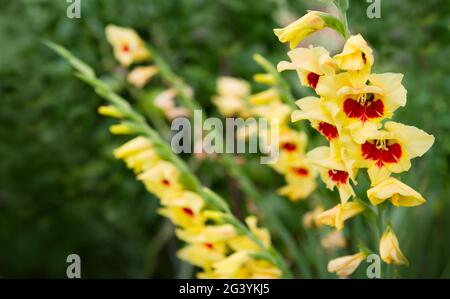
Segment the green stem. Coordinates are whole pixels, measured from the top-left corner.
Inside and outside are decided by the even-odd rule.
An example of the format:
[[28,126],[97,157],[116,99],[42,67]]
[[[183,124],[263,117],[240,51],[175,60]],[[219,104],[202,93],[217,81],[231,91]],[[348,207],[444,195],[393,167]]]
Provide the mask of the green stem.
[[[378,242],[380,242],[382,234],[383,234],[385,226],[384,221],[384,217],[385,205],[386,204],[382,203],[377,206],[377,218],[378,238]],[[386,263],[382,262],[382,274],[381,272],[382,277],[387,278],[388,266]]]
[[339,12],[339,17],[344,27],[344,38],[347,39],[350,37],[351,33],[349,29],[348,21],[347,17],[347,13],[346,13],[349,7],[349,1],[347,0],[334,0],[333,3]]
[[295,99],[292,94],[291,89],[289,85],[282,77],[273,64],[261,55],[255,53],[254,59],[268,74],[272,75],[275,80],[276,84],[276,88],[283,102],[288,105],[294,110],[298,108],[295,104]]
[[161,111],[154,103],[154,99],[149,97],[149,93],[144,93],[139,90],[135,88],[128,88],[128,90],[133,97],[137,100],[138,104],[141,109],[145,114],[150,121],[155,127],[158,131],[161,134],[165,137],[170,137],[170,130],[168,125]]
[[148,45],[146,45],[147,49],[150,53],[154,62],[157,67],[159,71],[160,76],[176,89],[178,95],[182,105],[192,111],[201,109],[201,106],[188,95],[186,91],[189,87],[183,80],[174,73],[164,59],[159,55],[155,49]]

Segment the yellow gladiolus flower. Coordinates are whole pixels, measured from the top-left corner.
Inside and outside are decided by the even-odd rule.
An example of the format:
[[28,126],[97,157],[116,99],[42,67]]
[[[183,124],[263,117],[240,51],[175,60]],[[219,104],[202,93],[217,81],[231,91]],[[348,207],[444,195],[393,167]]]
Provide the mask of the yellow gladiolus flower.
[[279,147],[281,151],[287,154],[299,153],[303,154],[305,150],[307,142],[307,137],[306,132],[293,130],[289,128],[281,128],[280,130],[279,143]]
[[367,191],[367,195],[370,201],[373,205],[377,205],[389,199],[393,205],[398,207],[400,206],[411,207],[420,205],[426,202],[422,195],[417,192],[409,186],[394,178],[391,177],[374,186]]
[[139,173],[154,166],[158,162],[161,160],[157,153],[154,150],[149,140],[143,137],[137,137],[124,144],[114,151],[114,156],[119,159],[123,159],[129,168],[133,169],[135,173]]
[[250,95],[250,84],[246,81],[230,77],[220,77],[217,82],[217,91],[218,95],[213,97],[212,101],[216,106],[221,114],[226,117],[229,117],[238,115],[243,117],[247,117],[251,113],[249,113],[246,101],[248,96]]
[[391,172],[398,173],[409,170],[411,166],[411,159],[422,156],[430,148],[434,142],[434,136],[429,134],[415,127],[402,124],[390,121],[384,124],[384,130],[377,131],[368,135],[366,141],[359,146],[359,158],[361,167],[368,167],[368,173],[371,179],[372,185],[375,185],[387,178]]
[[237,236],[237,233],[232,225],[228,224],[222,224],[220,225],[208,225],[204,226],[188,227],[184,229],[177,229],[176,234],[180,239],[185,241],[188,243],[214,243],[222,241],[228,241]]
[[140,173],[155,166],[161,159],[156,152],[152,149],[150,149],[129,157],[125,158],[124,160],[128,168],[133,169],[135,173]]
[[239,116],[247,117],[249,114],[247,111],[247,106],[243,100],[235,97],[229,97],[225,96],[223,97],[215,97],[213,98],[213,102],[219,110],[220,114],[226,117]]
[[221,242],[211,243],[196,243],[190,244],[184,247],[177,252],[177,257],[194,265],[202,268],[206,270],[210,270],[213,264],[226,258],[226,248],[225,243]]
[[344,226],[344,221],[360,213],[364,210],[363,206],[357,202],[348,202],[341,204],[339,204],[332,208],[321,213],[318,217],[318,222],[329,226],[334,227],[338,230],[342,230]]
[[259,260],[253,259],[248,266],[250,270],[251,275],[247,278],[252,279],[277,279],[281,278],[282,274],[282,271],[278,268],[272,264],[267,261],[263,260]]
[[116,59],[124,66],[129,66],[134,62],[138,62],[146,60],[150,58],[150,54],[146,48],[142,40],[135,31],[129,28],[125,28],[112,25],[108,25],[106,28],[106,36],[109,43],[113,46]]
[[147,84],[152,78],[154,76],[158,73],[158,69],[154,66],[138,66],[140,67],[136,67],[128,74],[127,79],[127,81],[131,84],[139,88],[141,88]]
[[[172,120],[178,117],[190,117],[191,113],[188,108],[182,107],[177,107],[176,104],[175,98],[177,94],[176,90],[172,89],[169,89],[164,91],[157,95],[154,101],[155,106],[159,108],[163,113],[168,120]],[[192,94],[192,89],[188,88],[185,92],[191,94]]]
[[326,237],[321,238],[321,244],[323,248],[329,251],[336,249],[344,248],[347,246],[347,242],[342,232],[340,231],[333,231],[329,233],[325,236]]
[[314,191],[317,186],[314,180],[305,181],[301,180],[296,181],[298,182],[292,182],[294,181],[289,182],[284,186],[278,189],[277,192],[279,195],[288,197],[290,200],[295,201],[305,199]]
[[280,128],[278,141],[279,155],[278,159],[275,163],[271,165],[277,172],[281,174],[285,174],[296,160],[298,160],[300,156],[304,154],[307,142],[307,135],[302,131],[296,131],[287,127]]
[[404,75],[391,73],[379,74],[372,74],[365,76],[360,76],[348,72],[335,75],[323,76],[317,85],[316,92],[323,97],[323,105],[330,113],[335,121],[339,126],[347,128],[350,132],[354,140],[358,143],[363,143],[366,135],[375,132],[380,125],[382,120],[392,117],[394,111],[401,107],[406,105],[406,91],[401,82]]
[[366,257],[366,253],[360,252],[359,253],[352,255],[340,257],[329,261],[327,268],[328,272],[335,272],[339,277],[343,278],[347,277],[352,274]]
[[287,184],[277,190],[279,195],[286,196],[291,200],[295,201],[306,198],[314,191],[317,186],[315,179],[316,175],[316,171],[311,166],[306,158],[299,157],[291,162],[285,171],[285,177]]
[[305,37],[314,32],[322,29],[325,27],[325,23],[321,17],[314,11],[310,11],[302,17],[296,21],[292,23],[286,27],[281,29],[274,29],[275,34],[281,43],[289,42],[291,49],[295,48]]
[[268,122],[271,126],[275,121],[279,126],[287,125],[291,111],[291,109],[288,105],[280,103],[275,102],[268,105],[256,106],[251,109],[252,114],[265,118]]
[[337,69],[336,63],[334,61],[329,55],[328,51],[322,47],[312,47],[308,48],[298,48],[288,52],[288,55],[292,62],[282,61],[277,66],[278,72],[281,72],[285,70],[296,70],[298,74],[300,81],[304,86],[308,86],[315,89],[321,76],[334,74]]
[[213,264],[213,270],[209,272],[199,274],[198,278],[202,279],[207,278],[221,279],[226,278],[231,278],[242,279],[246,278],[250,275],[249,270],[245,265],[252,259],[245,251],[240,251],[232,254],[223,260],[220,261]]
[[340,197],[342,203],[346,203],[351,196],[356,196],[350,183],[350,178],[355,179],[350,175],[356,175],[357,170],[351,171],[352,172],[347,171],[345,164],[341,161],[332,158],[332,155],[329,147],[321,146],[323,147],[318,147],[313,150],[307,153],[307,157],[311,164],[315,165],[320,169],[319,173],[322,180],[326,185],[328,189],[332,190],[336,187],[338,189]]
[[213,264],[213,270],[208,272],[199,273],[198,278],[209,278],[222,279],[226,278],[241,279],[259,279],[280,278],[282,274],[280,270],[270,263],[263,260],[256,260],[251,257],[247,251],[240,251],[232,254],[223,260]]
[[139,136],[129,141],[118,148],[114,151],[114,156],[118,159],[123,159],[139,153],[152,148],[152,145],[150,141],[146,138]]
[[325,106],[323,106],[320,99],[312,96],[308,96],[296,101],[296,105],[301,109],[292,112],[291,117],[292,123],[301,120],[308,120],[311,122],[311,126],[315,128],[319,132],[329,141],[332,142],[337,140],[339,136],[339,130],[336,126],[334,121],[331,115],[328,111]]
[[217,82],[217,92],[219,95],[234,96],[241,98],[243,98],[247,97],[250,93],[250,85],[247,81],[239,79],[232,77],[220,77]]
[[264,91],[254,94],[249,97],[249,103],[256,106],[272,104],[273,103],[281,103],[281,100],[278,92],[275,88],[271,88]]
[[[240,235],[228,241],[228,246],[235,251],[256,251],[254,252],[260,251],[259,245],[246,236]],[[267,247],[271,245],[270,234],[267,229],[259,228],[257,226],[257,218],[254,216],[248,216],[245,221],[251,232],[255,234],[255,236],[259,238],[263,244]]]
[[353,71],[359,71],[365,69],[370,69],[374,62],[374,58],[372,53],[372,49],[367,45],[367,43],[359,33],[358,35],[354,35],[349,38],[344,46],[342,53],[338,54],[334,56],[334,60],[335,60],[340,69],[344,70]]
[[201,210],[204,206],[204,202],[202,198],[195,193],[188,191],[183,191],[179,193],[173,193],[165,197],[162,201],[164,207],[158,210],[160,214],[168,218],[176,225],[182,227],[198,226],[203,224],[205,219],[201,214]]
[[139,175],[137,179],[141,180],[149,191],[154,194],[163,201],[172,193],[176,193],[184,190],[183,185],[179,181],[180,174],[178,169],[174,165],[169,162],[161,160],[156,163],[152,168],[148,169]]
[[318,228],[319,228],[323,225],[318,221],[318,217],[324,210],[323,206],[319,205],[315,207],[313,211],[310,211],[304,214],[302,221],[304,227],[306,228],[310,228],[314,226]]
[[401,265],[409,265],[407,258],[403,254],[400,249],[398,240],[394,232],[390,226],[388,227],[381,237],[379,249],[380,255],[383,261],[388,264]]

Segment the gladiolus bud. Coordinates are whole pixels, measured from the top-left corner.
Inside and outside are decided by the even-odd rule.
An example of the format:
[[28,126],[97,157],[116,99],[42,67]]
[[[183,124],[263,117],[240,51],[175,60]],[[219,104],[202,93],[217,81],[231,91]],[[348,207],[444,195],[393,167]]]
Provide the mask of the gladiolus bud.
[[383,261],[388,264],[401,265],[409,265],[407,258],[403,254],[400,249],[399,244],[397,237],[392,229],[389,225],[388,227],[381,237],[379,251],[380,251],[380,255]]
[[296,47],[305,37],[314,32],[323,29],[326,25],[323,19],[315,11],[311,11],[296,21],[292,23],[286,27],[281,29],[274,29],[274,34],[278,37],[280,42],[284,43],[286,42],[290,42],[290,48],[292,49]]
[[329,261],[327,269],[330,272],[335,272],[339,277],[343,278],[347,277],[353,273],[357,268],[362,261],[366,258],[366,254],[362,252],[359,252],[359,253],[352,255],[340,257]]

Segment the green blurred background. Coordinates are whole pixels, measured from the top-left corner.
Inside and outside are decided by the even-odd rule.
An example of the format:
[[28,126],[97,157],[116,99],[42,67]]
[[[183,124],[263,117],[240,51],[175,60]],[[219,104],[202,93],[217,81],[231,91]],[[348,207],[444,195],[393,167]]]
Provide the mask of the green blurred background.
[[[272,31],[290,17],[299,17],[308,9],[323,9],[326,1],[275,0],[132,0],[82,0],[82,19],[68,19],[66,15],[67,3],[63,0],[0,0],[0,277],[65,277],[67,254],[78,253],[82,261],[82,277],[122,278],[167,277],[191,277],[192,270],[174,257],[178,244],[165,221],[156,214],[157,202],[111,152],[123,139],[111,136],[108,131],[110,121],[96,115],[95,111],[101,102],[91,89],[73,77],[71,68],[41,43],[44,38],[61,44],[90,64],[101,74],[112,73],[117,66],[104,35],[104,27],[111,23],[134,28],[166,58],[172,66],[196,91],[197,99],[211,111],[210,97],[214,92],[216,78],[220,75],[233,75],[248,79],[260,70],[252,59],[253,52],[261,53],[275,63],[286,58],[286,47],[278,42]],[[425,156],[413,162],[413,169],[401,177],[426,197],[428,204],[412,209],[404,209],[394,215],[402,248],[412,265],[402,272],[402,277],[427,278],[450,278],[450,176],[449,172],[450,138],[450,109],[450,2],[443,0],[413,1],[382,1],[381,19],[368,19],[366,15],[367,1],[351,0],[348,17],[352,32],[361,32],[375,50],[376,58],[375,72],[401,72],[405,74],[404,84],[408,90],[408,104],[396,114],[396,120],[419,127],[436,136],[436,143]],[[206,184],[227,193],[233,184],[220,169],[212,168],[206,162],[197,169]],[[259,184],[274,187],[269,172],[262,172],[257,178]],[[294,74],[284,74],[293,83],[297,83]]]

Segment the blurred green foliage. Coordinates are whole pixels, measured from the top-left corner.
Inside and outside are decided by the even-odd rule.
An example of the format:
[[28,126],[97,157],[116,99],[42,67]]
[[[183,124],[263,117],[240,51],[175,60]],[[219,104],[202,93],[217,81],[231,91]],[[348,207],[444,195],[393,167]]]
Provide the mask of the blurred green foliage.
[[[156,213],[157,202],[121,163],[112,158],[111,150],[125,140],[110,136],[107,128],[110,121],[96,115],[95,111],[101,102],[89,88],[75,79],[68,64],[58,58],[41,43],[41,39],[50,39],[68,48],[102,74],[111,73],[117,66],[103,32],[105,26],[110,23],[134,28],[159,51],[196,91],[197,98],[208,110],[212,109],[209,97],[214,93],[216,77],[226,74],[250,79],[259,69],[252,59],[253,53],[258,52],[275,62],[286,59],[286,47],[278,42],[272,32],[286,16],[300,17],[306,9],[322,9],[327,1],[273,0],[244,1],[240,0],[137,0],[131,1],[109,0],[82,0],[82,19],[68,19],[66,15],[67,1],[39,0],[0,0],[0,158],[0,277],[65,277],[67,255],[75,252],[82,257],[82,277],[187,277],[192,271],[174,257],[178,245],[170,233],[171,229]],[[349,26],[353,32],[361,32],[376,51],[376,72],[403,72],[408,93],[408,105],[397,113],[396,119],[407,124],[415,125],[436,136],[436,144],[424,157],[413,162],[412,170],[402,177],[428,199],[428,203],[418,208],[390,210],[403,249],[412,266],[401,271],[401,277],[450,277],[450,178],[449,170],[450,142],[449,136],[450,76],[450,4],[443,0],[415,1],[382,1],[382,19],[368,19],[366,15],[367,1],[350,0]],[[233,196],[232,181],[223,179],[226,175],[206,162],[196,169],[201,178],[215,189]],[[292,232],[300,225],[301,213],[290,208],[293,204],[268,198],[267,206],[286,220]],[[273,187],[280,181],[271,179],[273,173],[255,164],[246,168],[260,186]],[[314,248],[318,241],[309,233],[300,237],[307,257],[316,258]],[[328,276],[324,267],[328,258],[318,254],[321,265],[312,275]],[[294,85],[296,81],[295,74],[285,74]],[[350,230],[362,229],[355,221]],[[239,202],[233,207],[239,212]]]

